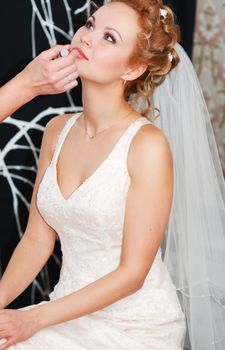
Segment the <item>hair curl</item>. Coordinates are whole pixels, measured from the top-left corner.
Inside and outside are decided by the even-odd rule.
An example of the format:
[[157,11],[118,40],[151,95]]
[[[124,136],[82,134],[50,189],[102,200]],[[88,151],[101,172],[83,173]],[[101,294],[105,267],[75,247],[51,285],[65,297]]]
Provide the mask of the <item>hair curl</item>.
[[[154,92],[157,86],[163,83],[167,75],[179,62],[179,57],[174,48],[175,44],[180,41],[181,34],[179,25],[175,24],[175,16],[173,12],[168,6],[164,5],[162,0],[112,0],[109,2],[121,2],[126,4],[135,10],[139,16],[139,23],[141,31],[138,35],[136,47],[130,58],[130,64],[134,66],[142,64],[147,65],[146,71],[139,77],[135,80],[126,82],[124,93],[126,99],[130,101],[133,106],[145,117],[153,121],[159,116],[154,117],[150,112],[155,110],[160,111],[152,105],[150,99]],[[166,10],[167,14],[165,17],[160,15],[160,9]],[[171,53],[173,58],[171,63],[168,54]],[[139,101],[141,100],[142,109],[140,106]],[[143,107],[143,100],[145,103],[145,107]]]

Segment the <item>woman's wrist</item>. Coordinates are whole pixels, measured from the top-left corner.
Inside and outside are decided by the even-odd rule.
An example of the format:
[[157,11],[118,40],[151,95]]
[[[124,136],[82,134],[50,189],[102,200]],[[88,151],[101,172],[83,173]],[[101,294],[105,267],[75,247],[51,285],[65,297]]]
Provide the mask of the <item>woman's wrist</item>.
[[3,303],[0,299],[0,310],[4,309],[5,307],[4,301]]
[[37,305],[26,311],[29,313],[29,314],[33,323],[34,323],[37,330],[40,330],[48,327],[49,326],[50,326],[45,319],[43,305]]
[[28,102],[38,95],[39,94],[37,89],[35,85],[32,82],[31,78],[30,78],[26,68],[20,72],[16,75],[14,79],[15,79],[18,86],[19,90],[22,95],[24,99],[24,102]]
[[5,299],[1,292],[0,290],[0,310],[5,308],[7,305],[6,297]]

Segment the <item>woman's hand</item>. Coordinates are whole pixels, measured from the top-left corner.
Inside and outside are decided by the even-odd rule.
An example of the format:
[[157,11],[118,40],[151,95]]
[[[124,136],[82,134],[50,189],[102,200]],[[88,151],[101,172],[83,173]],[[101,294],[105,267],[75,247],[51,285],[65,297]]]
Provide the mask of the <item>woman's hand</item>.
[[[51,94],[56,94],[64,92],[73,88],[78,85],[77,78],[78,77],[77,68],[75,62],[77,52],[69,45],[58,45],[48,50],[44,51],[30,62],[25,68],[6,84],[0,88],[0,122],[8,116],[15,112],[20,107],[31,100],[38,95]],[[70,51],[69,56],[57,58],[62,48],[66,48]]]
[[[40,329],[29,311],[30,310],[16,310],[6,309],[4,310],[0,310],[0,350],[4,350],[11,346],[15,344],[26,340],[36,333]],[[7,341],[3,342],[5,338]]]
[[[77,80],[78,76],[77,70],[75,62],[76,56],[76,50],[72,49],[70,45],[57,45],[45,51],[44,51],[35,58],[25,67],[23,71],[18,74],[19,78],[23,80],[23,85],[27,87],[30,91],[33,96],[49,94],[56,94],[64,92],[73,88],[78,84]],[[57,58],[62,48],[67,48],[70,52],[68,56],[62,57]]]

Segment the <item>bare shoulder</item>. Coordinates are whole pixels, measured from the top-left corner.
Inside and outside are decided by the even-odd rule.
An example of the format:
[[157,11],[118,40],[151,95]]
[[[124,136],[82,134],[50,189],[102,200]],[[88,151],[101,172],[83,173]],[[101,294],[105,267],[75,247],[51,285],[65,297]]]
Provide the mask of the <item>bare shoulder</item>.
[[54,149],[59,135],[64,127],[66,123],[74,114],[65,114],[63,115],[59,115],[55,117],[52,118],[47,124],[44,131],[44,136],[45,140],[47,138],[49,143],[51,144],[51,148]]
[[48,122],[45,128],[42,141],[42,153],[44,152],[47,157],[51,160],[53,155],[58,138],[59,135],[66,123],[72,116],[72,114],[67,114],[63,115],[60,115],[53,118]]
[[132,178],[142,171],[142,170],[151,172],[153,165],[155,169],[162,169],[170,171],[173,166],[172,154],[168,140],[166,136],[161,129],[153,124],[146,124],[141,126],[135,135],[131,143],[128,155],[128,170]]
[[74,114],[65,114],[63,115],[59,115],[55,117],[52,118],[47,124],[45,128],[45,133],[52,134],[54,137],[55,133],[57,135],[62,130],[66,123],[73,115]]

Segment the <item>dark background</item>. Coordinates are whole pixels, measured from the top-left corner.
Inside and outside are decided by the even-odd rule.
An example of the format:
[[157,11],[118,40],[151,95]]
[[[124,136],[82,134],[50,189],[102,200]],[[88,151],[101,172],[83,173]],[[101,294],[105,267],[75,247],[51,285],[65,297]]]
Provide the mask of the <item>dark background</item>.
[[[38,154],[44,126],[53,116],[69,111],[74,111],[81,106],[80,88],[76,88],[70,95],[66,93],[53,96],[40,96],[21,108],[3,123],[0,126],[0,183],[0,211],[1,215],[0,236],[0,272],[3,272],[10,258],[26,227],[33,184],[35,179]],[[35,10],[44,18],[47,9],[43,9],[41,1],[29,0],[9,0],[0,2],[0,33],[1,37],[0,52],[0,85],[4,84],[24,67],[32,58],[32,33],[31,28]],[[57,242],[54,253],[44,268],[28,289],[11,304],[8,308],[16,308],[48,299],[48,295],[58,280],[61,255],[59,242]],[[182,29],[182,44],[191,58],[196,4],[194,0],[169,0],[164,3],[171,6],[177,16],[177,20]],[[67,36],[61,34],[55,29],[54,33],[57,43],[64,44],[69,42],[69,35],[68,10],[65,9],[63,1],[59,0],[51,0],[51,7],[55,26],[64,30]],[[36,15],[34,22],[35,33],[36,55],[52,46]],[[77,15],[73,12],[85,5],[85,1],[69,0],[68,4],[73,24],[74,32],[85,20],[86,9]],[[27,131],[23,132],[23,126],[27,127]],[[102,1],[95,1],[100,5]]]

